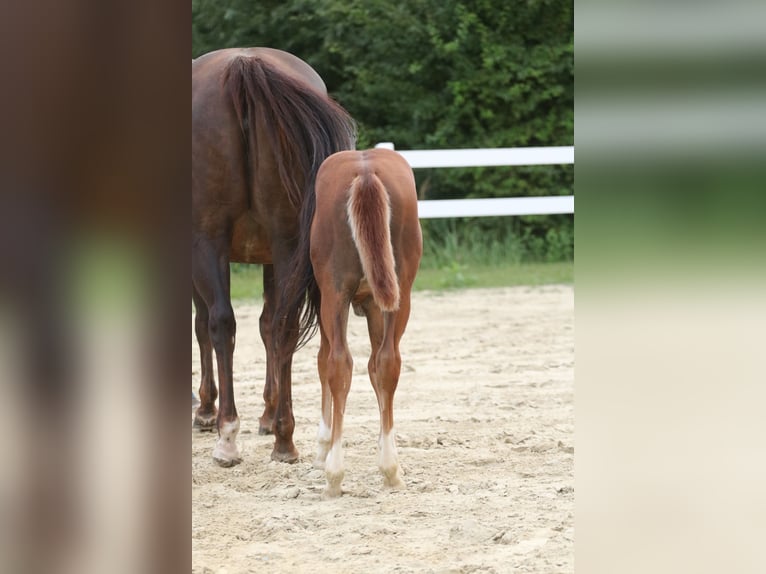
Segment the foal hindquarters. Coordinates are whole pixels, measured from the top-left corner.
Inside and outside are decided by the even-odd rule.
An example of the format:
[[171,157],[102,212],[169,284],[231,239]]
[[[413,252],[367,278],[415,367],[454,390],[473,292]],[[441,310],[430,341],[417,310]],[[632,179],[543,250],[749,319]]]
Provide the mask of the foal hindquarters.
[[401,368],[399,343],[409,318],[411,289],[422,251],[421,231],[417,215],[417,200],[411,168],[400,155],[388,150],[370,150],[362,152],[342,152],[329,157],[320,168],[316,186],[317,205],[311,231],[311,257],[317,283],[321,293],[319,324],[321,336],[318,367],[322,388],[322,415],[319,426],[316,466],[325,468],[327,482],[325,497],[340,496],[344,471],[342,440],[343,415],[352,378],[353,362],[348,346],[346,334],[350,305],[359,314],[366,316],[371,347],[368,369],[370,379],[376,394],[380,416],[379,454],[378,462],[386,487],[403,488],[396,447],[393,414],[393,402]]

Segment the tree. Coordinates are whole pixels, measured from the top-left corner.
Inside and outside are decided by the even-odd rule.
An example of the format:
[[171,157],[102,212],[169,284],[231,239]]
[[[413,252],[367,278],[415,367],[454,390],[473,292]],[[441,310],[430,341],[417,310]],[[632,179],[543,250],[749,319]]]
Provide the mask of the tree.
[[[370,147],[380,141],[394,141],[398,149],[413,149],[573,145],[573,5],[560,0],[413,0],[405,3],[392,0],[301,0],[250,2],[242,0],[193,0],[193,55],[228,46],[272,46],[292,52],[310,63],[323,77],[330,92],[359,122],[359,148]],[[416,174],[421,198],[491,197],[572,194],[573,166],[543,166],[524,168],[491,168],[418,170]],[[498,236],[506,234],[530,238],[546,238],[552,228],[571,238],[572,216],[547,216],[471,222]],[[438,224],[428,225],[438,232]]]

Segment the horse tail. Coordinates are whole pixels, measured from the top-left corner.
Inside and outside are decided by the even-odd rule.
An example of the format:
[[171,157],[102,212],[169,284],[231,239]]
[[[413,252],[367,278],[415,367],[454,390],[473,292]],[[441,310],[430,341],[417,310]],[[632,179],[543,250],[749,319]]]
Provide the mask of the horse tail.
[[348,222],[351,229],[353,239],[360,257],[362,268],[376,303],[384,311],[394,311],[399,308],[400,294],[390,230],[391,212],[389,195],[383,183],[374,173],[368,172],[355,177],[350,187],[347,205]]
[[[308,195],[313,195],[314,179],[323,160],[334,152],[355,148],[356,124],[346,111],[326,94],[299,80],[285,74],[258,56],[237,56],[231,60],[224,75],[224,82],[231,98],[246,148],[248,159],[257,169],[259,144],[271,150],[276,160],[280,181],[292,206],[299,210]],[[257,142],[256,123],[265,133],[267,141]]]
[[[316,331],[320,295],[310,261],[310,228],[315,209],[314,186],[317,172],[325,158],[338,151],[355,149],[356,124],[347,111],[328,96],[308,85],[281,72],[260,57],[238,56],[230,62],[224,76],[224,83],[231,99],[243,138],[247,157],[248,178],[250,186],[258,166],[259,150],[269,149],[275,158],[280,181],[290,204],[296,211],[298,222],[297,245],[288,264],[293,271],[288,281],[280,286],[273,328],[274,338],[278,351],[290,354],[305,344]],[[259,132],[266,141],[258,141]]]

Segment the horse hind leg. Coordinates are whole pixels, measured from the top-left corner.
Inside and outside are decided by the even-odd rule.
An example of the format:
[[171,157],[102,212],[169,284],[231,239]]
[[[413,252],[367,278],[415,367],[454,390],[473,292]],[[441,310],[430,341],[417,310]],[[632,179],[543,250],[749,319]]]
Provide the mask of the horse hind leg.
[[[398,328],[401,310],[394,313],[382,313],[375,303],[371,303],[365,307],[372,351],[368,365],[368,373],[377,398],[380,416],[380,432],[378,442],[378,466],[384,478],[385,487],[399,489],[405,487],[398,459],[393,418],[393,402],[401,368],[401,360],[398,344],[401,333]],[[409,303],[402,301],[403,306]]]
[[273,265],[263,265],[264,304],[259,323],[260,335],[266,351],[266,374],[263,394],[264,404],[264,411],[259,420],[259,435],[265,435],[273,434],[273,427],[278,398],[278,390],[274,378],[273,368],[275,364],[274,349],[272,338],[272,326],[274,313],[275,289]]
[[330,446],[325,461],[326,486],[322,497],[329,498],[339,497],[342,493],[341,486],[345,473],[342,439],[343,420],[347,397],[350,389],[353,367],[353,361],[346,340],[346,327],[348,318],[349,304],[338,294],[332,294],[322,298],[321,309],[321,319],[329,344],[325,366],[327,383],[332,396],[332,418]]
[[213,452],[213,459],[220,465],[226,467],[239,463],[241,459],[236,443],[236,439],[239,429],[239,420],[233,396],[233,354],[235,342],[236,324],[230,300],[229,275],[229,264],[224,245],[206,240],[199,240],[193,252],[193,277],[194,285],[209,310],[208,331],[217,360],[219,388],[219,410],[216,422],[219,437]]
[[[274,447],[271,454],[271,460],[288,463],[294,463],[299,459],[299,453],[295,446],[293,439],[295,424],[292,403],[292,361],[298,338],[298,317],[291,318],[289,324],[285,317],[276,317],[277,312],[283,305],[284,291],[275,288],[274,317],[272,323],[272,329],[278,326],[282,333],[276,333],[272,336],[273,358],[273,367],[268,368],[273,377],[276,390],[276,403],[272,428],[274,433]],[[274,262],[274,282],[279,286],[287,284],[295,269],[288,263],[291,259],[287,241],[280,240],[281,246],[277,247],[273,254]]]
[[[195,332],[200,352],[201,376],[198,405],[193,422],[193,427],[201,431],[211,431],[216,428],[217,410],[215,404],[218,394],[215,384],[213,366],[212,345],[209,334],[209,315],[207,305],[194,286],[192,296],[195,307]],[[196,397],[192,394],[194,403]]]
[[332,396],[327,375],[327,363],[329,356],[330,344],[320,322],[320,334],[321,340],[317,360],[318,371],[321,385],[321,414],[317,432],[317,454],[314,463],[314,467],[318,469],[325,469],[325,462],[332,444],[332,435],[331,431],[332,419]]

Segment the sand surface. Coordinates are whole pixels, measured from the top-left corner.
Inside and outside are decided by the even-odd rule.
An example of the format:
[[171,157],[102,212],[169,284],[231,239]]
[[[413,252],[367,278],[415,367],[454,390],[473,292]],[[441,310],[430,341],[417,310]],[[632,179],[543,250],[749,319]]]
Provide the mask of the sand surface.
[[[364,319],[350,315],[349,343],[355,362],[344,427],[346,472],[341,499],[321,500],[325,474],[312,467],[321,396],[315,361],[318,336],[294,357],[293,396],[296,423],[295,443],[302,456],[293,466],[269,461],[274,437],[258,435],[265,356],[258,330],[259,305],[236,305],[235,397],[242,424],[238,442],[245,461],[231,469],[219,468],[210,458],[216,435],[192,431],[193,573],[363,573],[574,572],[574,415],[573,392],[574,354],[574,289],[569,286],[545,286],[414,294],[410,323],[401,343],[403,366],[394,408],[400,460],[407,488],[401,492],[385,489],[377,467],[378,409],[366,371],[369,348]],[[193,337],[193,387],[199,385],[199,357]]]

